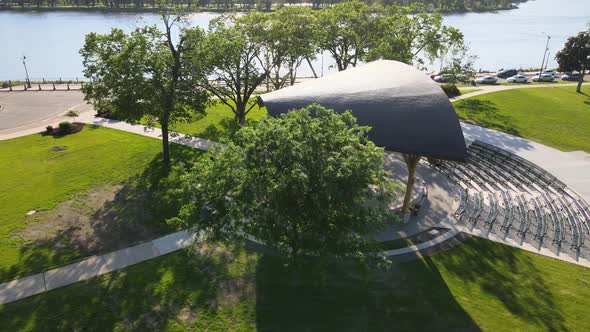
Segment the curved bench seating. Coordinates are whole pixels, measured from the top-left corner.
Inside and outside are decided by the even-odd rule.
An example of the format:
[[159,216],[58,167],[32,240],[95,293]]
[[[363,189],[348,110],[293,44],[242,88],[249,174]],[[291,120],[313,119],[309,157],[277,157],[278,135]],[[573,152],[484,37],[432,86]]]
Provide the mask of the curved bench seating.
[[467,162],[440,162],[435,165],[454,182],[462,184],[460,203],[454,215],[460,222],[464,216],[474,227],[480,222],[491,231],[496,227],[507,236],[514,229],[516,236],[524,240],[527,234],[541,245],[549,244],[559,247],[567,243],[573,250],[579,250],[585,246],[586,237],[590,238],[590,208],[586,202],[569,190],[565,184],[550,173],[533,163],[515,154],[484,142],[474,141],[468,148]]

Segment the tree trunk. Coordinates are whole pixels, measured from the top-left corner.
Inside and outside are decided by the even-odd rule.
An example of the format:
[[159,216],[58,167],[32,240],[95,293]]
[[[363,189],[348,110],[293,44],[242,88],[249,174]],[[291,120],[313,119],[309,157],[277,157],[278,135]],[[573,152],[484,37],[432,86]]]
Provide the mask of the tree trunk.
[[577,93],[581,93],[581,88],[584,80],[585,70],[586,69],[583,69],[580,74],[580,76],[577,87]]
[[169,132],[168,125],[167,121],[161,123],[162,136],[163,152],[163,158],[164,162],[166,165],[170,165],[170,161],[169,140]]
[[236,119],[239,125],[242,126],[245,124],[246,112],[246,108],[247,104],[245,103],[236,103],[236,114],[235,112]]
[[413,189],[415,181],[415,172],[419,161],[422,156],[411,154],[403,154],[409,172],[407,182],[406,190],[404,200],[402,207],[402,211],[405,215],[409,210]]
[[306,60],[308,64],[311,69],[314,76],[314,78],[318,78],[318,77],[315,70],[314,69],[314,68],[308,56],[306,56]]

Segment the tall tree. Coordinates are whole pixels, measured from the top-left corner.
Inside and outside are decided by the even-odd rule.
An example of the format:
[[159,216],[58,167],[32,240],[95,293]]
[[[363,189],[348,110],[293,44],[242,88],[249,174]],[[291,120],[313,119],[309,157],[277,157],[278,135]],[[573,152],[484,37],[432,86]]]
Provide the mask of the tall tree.
[[463,36],[460,31],[452,27],[444,26],[442,16],[438,13],[427,13],[423,5],[415,4],[409,7],[402,7],[392,6],[381,8],[379,15],[379,28],[376,30],[379,36],[376,45],[369,51],[368,60],[383,59],[395,60],[414,65],[424,65],[424,58],[431,61],[438,58],[454,45],[463,45]]
[[186,178],[185,194],[188,200],[177,220],[185,227],[195,226],[209,238],[220,240],[234,239],[248,233],[287,256],[315,255],[346,256],[361,254],[370,246],[369,235],[381,226],[386,218],[392,190],[384,168],[384,152],[367,139],[368,127],[359,126],[350,112],[339,114],[317,105],[313,105],[302,110],[292,111],[278,118],[267,118],[253,127],[244,127],[238,133],[233,143],[213,151],[211,157],[200,161]]
[[[188,50],[185,46],[185,41],[189,35],[180,27],[181,17],[165,12],[162,16],[164,32],[154,26],[139,28],[128,34],[119,29],[113,29],[110,34],[91,33],[86,36],[84,45],[80,52],[83,59],[84,75],[92,81],[84,86],[85,99],[94,101],[95,109],[112,111],[118,118],[133,123],[137,123],[143,120],[159,124],[162,130],[163,158],[166,164],[170,164],[169,139],[169,125],[175,121],[188,118],[192,112],[202,112],[207,98],[205,91],[195,88],[197,82],[201,81],[204,74],[195,70],[196,66],[192,66],[189,74],[185,54]],[[192,39],[203,38],[203,33],[193,29],[190,34]],[[173,41],[172,30],[181,29],[178,43]]]
[[291,85],[295,84],[298,69],[304,60],[313,58],[318,51],[317,40],[317,31],[314,27],[316,18],[311,9],[306,7],[294,6],[288,6],[270,14],[267,19],[268,23],[267,27],[260,35],[260,39],[264,46],[264,63],[268,70],[269,74],[268,78],[274,89],[279,89],[288,84]]
[[186,42],[190,45],[192,62],[200,68],[202,63],[206,64],[207,79],[199,81],[199,86],[206,90],[231,109],[237,121],[241,125],[245,124],[247,114],[255,107],[257,103],[249,102],[256,89],[264,80],[269,73],[264,68],[262,57],[262,44],[251,34],[253,21],[249,17],[239,18],[232,14],[219,16],[210,23],[210,30],[205,40],[198,38],[189,38]]
[[379,22],[372,7],[358,1],[346,1],[348,2],[339,3],[328,9],[325,9],[317,12],[318,19],[316,28],[319,33],[319,45],[321,49],[328,51],[335,61],[339,71],[345,70],[350,66],[354,67],[360,62],[364,60],[367,53],[370,48],[374,47],[377,41]]
[[449,83],[453,85],[460,83],[467,84],[475,77],[475,70],[474,65],[477,57],[469,53],[469,46],[462,44],[453,45],[450,49],[448,58],[443,68],[444,72],[450,75]]
[[588,69],[590,69],[590,30],[581,32],[574,36],[568,38],[562,50],[558,51],[555,57],[559,65],[560,70],[568,72],[579,71],[580,76],[577,87],[577,92],[581,94],[581,89],[585,74]]

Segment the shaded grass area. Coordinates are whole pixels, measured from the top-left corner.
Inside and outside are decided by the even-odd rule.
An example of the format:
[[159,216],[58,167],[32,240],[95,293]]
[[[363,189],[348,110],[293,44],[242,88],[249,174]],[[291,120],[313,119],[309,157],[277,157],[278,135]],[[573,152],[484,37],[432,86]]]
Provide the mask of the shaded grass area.
[[[51,210],[64,201],[75,199],[84,201],[89,190],[107,185],[124,184],[115,195],[115,199],[103,208],[118,215],[121,223],[140,224],[150,229],[151,234],[169,233],[170,229],[162,220],[173,215],[178,207],[166,189],[173,186],[174,178],[161,162],[161,141],[117,130],[86,126],[81,132],[61,137],[44,136],[37,134],[0,142],[0,282],[68,263],[94,253],[82,250],[74,246],[69,229],[57,231],[47,239],[39,240],[25,239],[21,234],[30,222],[45,222],[35,215],[25,216],[29,210]],[[172,157],[177,160],[189,160],[200,155],[199,151],[172,144]],[[129,202],[142,207],[142,214],[135,213],[138,209],[131,210]],[[99,222],[95,226],[94,232],[107,232]],[[52,151],[55,146],[67,147],[62,151]],[[112,237],[122,236],[115,233]]]
[[[228,106],[216,101],[213,99],[207,107],[204,114],[193,114],[190,120],[176,123],[171,126],[171,130],[181,133],[216,141],[223,142],[229,142],[239,128],[239,126],[235,118],[234,114]],[[267,116],[266,108],[255,107],[247,114],[246,119],[248,125],[256,122]]]
[[581,94],[575,92],[575,86],[556,87],[550,88],[526,89],[519,89],[500,91],[458,101],[453,104],[460,119],[471,123],[498,130],[544,144],[564,151],[583,150],[590,153],[590,87],[584,86]]
[[463,244],[434,256],[407,262],[398,262],[388,271],[370,271],[358,268],[353,264],[307,262],[298,268],[287,265],[277,257],[257,254],[237,246],[223,248],[201,247],[195,256],[181,251],[110,274],[0,307],[0,324],[8,330],[118,330],[141,331],[149,330],[234,331],[256,330],[265,331],[388,331],[395,330],[446,331],[575,330],[584,331],[590,329],[586,311],[590,303],[590,270],[481,239],[469,239]]

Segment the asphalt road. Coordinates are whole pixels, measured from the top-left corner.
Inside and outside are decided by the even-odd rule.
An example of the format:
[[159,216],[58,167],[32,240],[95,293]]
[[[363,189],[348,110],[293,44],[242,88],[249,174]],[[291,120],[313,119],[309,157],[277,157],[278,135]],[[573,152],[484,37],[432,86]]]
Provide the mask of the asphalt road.
[[70,109],[80,108],[84,106],[83,94],[79,91],[32,91],[28,92],[0,92],[0,133],[26,126],[41,125],[46,122],[61,116]]

